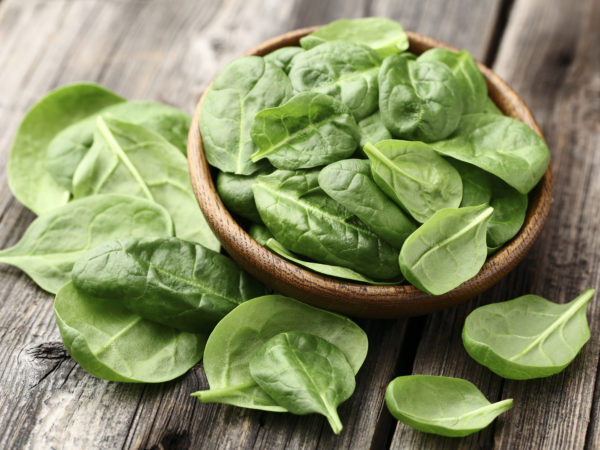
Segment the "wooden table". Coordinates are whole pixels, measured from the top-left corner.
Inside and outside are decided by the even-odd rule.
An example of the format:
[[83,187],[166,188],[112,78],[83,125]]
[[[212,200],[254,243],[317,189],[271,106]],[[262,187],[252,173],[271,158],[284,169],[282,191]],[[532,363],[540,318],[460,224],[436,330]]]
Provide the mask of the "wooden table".
[[[227,406],[201,404],[188,394],[208,386],[200,364],[178,381],[160,385],[136,385],[104,382],[85,373],[65,352],[53,317],[51,296],[37,288],[21,271],[7,266],[0,266],[0,448],[238,448],[481,448],[600,449],[600,380],[598,376],[600,341],[600,298],[593,301],[588,311],[593,336],[571,366],[552,378],[523,382],[503,380],[468,358],[459,338],[465,316],[477,306],[532,292],[562,303],[589,286],[600,287],[600,6],[600,0],[401,0],[220,1],[201,0],[0,0],[0,249],[15,244],[35,216],[13,199],[5,179],[10,143],[25,111],[49,90],[80,79],[98,82],[130,99],[150,99],[172,104],[191,112],[206,84],[227,62],[262,40],[294,28],[328,22],[336,18],[380,15],[400,20],[407,29],[427,34],[468,50],[491,67],[523,96],[540,123],[552,152],[555,185],[553,206],[543,234],[524,262],[496,287],[464,305],[425,317],[384,321],[359,321],[369,334],[370,352],[358,376],[356,394],[339,409],[346,429],[335,437],[322,417],[260,412]],[[383,404],[384,388],[394,376],[413,373],[463,377],[475,383],[491,401],[514,397],[515,407],[483,431],[459,440],[422,434],[394,421]]]

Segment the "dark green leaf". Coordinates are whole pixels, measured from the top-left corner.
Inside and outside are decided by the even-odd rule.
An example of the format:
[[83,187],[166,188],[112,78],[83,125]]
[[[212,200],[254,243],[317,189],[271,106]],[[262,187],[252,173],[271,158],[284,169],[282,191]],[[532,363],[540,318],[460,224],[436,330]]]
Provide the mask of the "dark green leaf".
[[256,182],[259,175],[267,173],[264,171],[260,171],[252,175],[239,175],[223,172],[218,173],[216,185],[219,195],[224,204],[231,212],[249,220],[255,223],[260,223],[261,219],[255,204],[252,186]]
[[375,144],[381,141],[391,139],[392,137],[389,131],[384,125],[379,111],[374,113],[358,122],[358,125],[361,137],[360,144],[361,150],[368,142]]

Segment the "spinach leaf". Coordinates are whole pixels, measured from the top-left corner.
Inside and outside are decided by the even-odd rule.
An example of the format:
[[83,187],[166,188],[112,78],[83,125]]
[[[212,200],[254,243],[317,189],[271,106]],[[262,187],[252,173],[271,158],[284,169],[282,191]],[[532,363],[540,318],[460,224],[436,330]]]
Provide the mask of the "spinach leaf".
[[491,98],[487,97],[484,103],[484,109],[482,112],[499,115],[504,115],[504,114],[500,108],[495,104]]
[[[308,261],[300,259],[291,253],[276,240],[267,236],[257,229],[254,229],[254,239],[280,256],[315,272],[330,276],[364,283],[374,285],[395,285],[399,284],[403,281],[401,277],[394,281],[387,282],[375,281],[351,269],[345,267],[318,263],[312,261]],[[258,240],[264,240],[264,244]]]
[[400,273],[397,261],[398,251],[381,239],[346,209],[332,199],[319,188],[318,181],[319,170],[303,171],[287,171],[279,170],[270,175],[258,177],[258,181],[253,187],[256,205],[264,223],[277,240],[285,247],[294,252],[323,263],[347,267],[371,277],[384,280],[396,278]]
[[30,276],[36,284],[48,292],[56,293],[60,287],[70,280],[73,264],[89,250],[103,243],[123,236],[140,237],[173,236],[173,223],[167,211],[158,204],[139,198],[121,195],[100,195],[71,202],[42,215],[32,222],[20,241],[13,247],[0,251],[0,263],[10,264],[18,267]]
[[337,406],[349,398],[355,390],[354,372],[343,352],[337,347],[321,337],[301,332],[286,332],[274,336],[262,345],[253,355],[249,363],[250,374],[255,382],[280,406],[292,413],[301,415],[313,413],[319,413],[325,416],[335,434],[339,434],[343,427],[337,412]]
[[463,108],[459,85],[451,71],[445,64],[435,61],[412,60],[401,54],[385,58],[379,74],[379,107],[383,121],[394,137],[430,142],[442,139],[450,135],[457,128]]
[[251,157],[254,163],[266,157],[275,168],[291,170],[321,166],[350,156],[355,150],[360,140],[359,129],[351,113],[344,104],[332,97],[315,92],[303,92],[293,97],[286,103],[278,107],[266,109],[256,114],[250,133],[252,138],[258,149]]
[[206,340],[204,335],[179,331],[147,320],[127,310],[122,303],[113,299],[104,299],[92,297],[77,290],[72,283],[67,283],[59,291],[54,302],[55,317],[65,346],[72,357],[88,372],[96,377],[111,381],[154,383],[164,382],[179,377],[200,361]]
[[487,245],[492,248],[501,246],[515,236],[521,228],[524,222],[526,215],[528,203],[528,198],[526,194],[522,194],[496,177],[490,176],[492,187],[492,198],[490,204],[495,210],[488,225],[487,236]]
[[98,117],[94,137],[94,143],[78,167],[74,176],[73,185],[74,198],[79,198],[104,193],[118,193],[139,196],[158,203],[165,207],[173,219],[177,237],[195,241],[211,249],[219,251],[220,243],[212,233],[196,201],[188,174],[186,158],[173,146],[159,135],[141,126],[107,117]]
[[412,427],[423,432],[452,437],[462,437],[476,432],[486,427],[500,414],[512,408],[514,400],[510,399],[503,400],[496,403],[490,403],[476,386],[464,379],[438,376],[421,375],[399,376],[391,382],[386,389],[385,398],[388,409],[395,418]]
[[7,172],[10,189],[19,201],[38,215],[68,202],[70,196],[69,191],[55,181],[46,168],[46,149],[51,140],[64,128],[111,105],[125,101],[123,98],[95,84],[80,83],[62,87],[48,94],[29,110],[20,125],[11,148]]
[[93,249],[75,263],[72,273],[73,282],[79,291],[95,297],[109,298],[120,303],[134,313],[146,319],[180,330],[208,334],[221,318],[243,301],[265,294],[265,288],[227,257],[196,244],[175,238],[125,238],[106,243]]
[[249,220],[255,223],[261,223],[261,219],[255,204],[253,191],[251,186],[256,182],[259,175],[267,173],[262,170],[252,175],[237,175],[225,172],[219,172],[216,182],[216,186],[220,197],[225,205],[231,212]]
[[253,379],[250,372],[249,363],[254,353],[271,338],[283,332],[298,331],[312,334],[321,337],[341,350],[356,374],[366,357],[368,342],[367,337],[363,330],[346,317],[313,307],[287,297],[275,295],[269,295],[250,300],[239,305],[219,322],[209,337],[206,345],[204,357],[204,368],[211,389],[191,394],[203,402],[219,402],[242,407],[283,412],[287,409],[278,405]]
[[249,158],[256,148],[250,136],[250,128],[256,113],[266,108],[279,106],[292,96],[291,84],[284,71],[275,65],[257,56],[248,56],[234,60],[222,70],[214,80],[203,101],[200,126],[204,148],[208,162],[222,171],[245,175],[249,175],[257,171],[261,166],[252,162]]
[[463,106],[463,114],[483,112],[485,107],[487,96],[487,84],[474,59],[468,51],[464,50],[455,52],[440,48],[434,48],[425,52],[418,57],[418,61],[435,61],[443,63],[450,68],[457,82]]
[[361,137],[360,144],[359,143],[361,150],[368,142],[377,143],[381,141],[391,139],[392,137],[389,131],[383,123],[380,112],[376,110],[376,112],[358,122],[358,125]]
[[370,48],[344,41],[329,41],[298,55],[293,59],[289,75],[293,89],[297,92],[313,90],[337,98],[347,105],[358,121],[371,114],[377,109],[378,97],[378,90],[377,76],[381,63],[379,56]]
[[486,171],[495,175],[520,192],[526,194],[535,186],[542,177],[548,166],[550,155],[548,148],[543,139],[524,123],[509,117],[485,113],[464,115],[455,133],[446,140],[433,143],[432,147],[439,153],[474,165]]
[[291,63],[294,57],[298,54],[304,52],[304,50],[302,47],[290,46],[282,47],[264,56],[264,60],[270,62],[274,64],[281,69],[286,73],[288,73],[290,68]]
[[485,203],[490,204],[492,197],[492,177],[491,175],[475,166],[450,158],[447,159],[458,172],[460,174],[463,186],[463,196],[460,205],[461,207],[470,206],[477,206]]
[[144,126],[159,134],[186,155],[187,134],[191,118],[188,114],[166,105],[158,103],[145,101],[137,102],[124,102],[111,105],[84,119],[64,129],[56,135],[48,145],[46,156],[46,165],[47,169],[58,183],[70,191],[72,190],[73,176],[77,167],[93,143],[93,135],[98,116],[110,117]]
[[377,186],[371,175],[371,166],[368,160],[354,159],[348,159],[333,163],[322,169],[318,177],[319,185],[327,194],[355,215],[379,236],[391,245],[400,249],[405,240],[416,228],[414,224]]
[[462,337],[465,348],[471,357],[497,374],[505,378],[518,380],[545,377],[561,372],[566,366],[570,364],[590,337],[590,333],[586,317],[586,309],[595,292],[591,287],[568,304],[557,304],[535,295],[524,295],[513,300],[481,306],[470,313],[465,322]]
[[274,237],[269,230],[262,224],[252,224],[248,230],[249,235],[261,245],[266,246],[268,240]]
[[462,183],[459,173],[449,163],[434,152],[428,145],[421,142],[393,140],[386,140],[375,145],[367,144],[363,149],[369,158],[373,177],[377,185],[391,198],[402,207],[416,220],[422,223],[426,221],[439,209],[459,207],[462,196]]
[[372,48],[378,53],[381,58],[407,50],[409,46],[408,39],[401,25],[397,22],[386,18],[368,17],[369,18],[346,19],[338,20],[330,23],[310,34],[300,39],[300,45],[307,50],[331,40],[342,40],[364,45]]
[[485,205],[454,209],[450,208],[439,210],[407,239],[400,252],[399,262],[404,277],[416,287],[432,295],[440,295],[449,291],[476,275],[484,264],[487,255],[486,236],[487,226],[494,209]]

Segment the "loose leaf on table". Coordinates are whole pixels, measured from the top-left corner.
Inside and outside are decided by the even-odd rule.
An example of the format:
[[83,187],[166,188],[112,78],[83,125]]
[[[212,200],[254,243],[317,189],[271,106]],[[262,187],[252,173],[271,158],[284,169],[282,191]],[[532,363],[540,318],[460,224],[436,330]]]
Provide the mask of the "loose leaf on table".
[[338,20],[330,23],[300,39],[300,45],[306,49],[310,49],[325,42],[335,40],[342,40],[364,45],[372,48],[378,53],[381,58],[407,50],[409,46],[408,38],[400,23],[386,18],[368,17],[369,18],[346,19]]
[[421,142],[393,140],[386,140],[375,145],[367,144],[363,149],[369,158],[373,177],[377,185],[391,198],[402,207],[416,220],[422,223],[429,219],[437,210],[444,208],[454,208],[459,206],[462,198],[462,182],[459,174],[452,165],[435,153],[428,145]]
[[155,383],[169,381],[182,375],[200,361],[206,340],[205,335],[179,331],[142,318],[126,309],[122,303],[113,299],[96,298],[79,292],[71,282],[62,287],[58,293],[54,302],[55,317],[64,345],[69,353],[86,371],[95,376],[109,381]]
[[216,186],[220,197],[224,204],[231,212],[249,220],[255,223],[261,223],[261,219],[255,204],[253,191],[251,186],[256,182],[259,175],[267,173],[265,171],[260,171],[252,175],[237,175],[225,172],[220,172],[217,177]]
[[293,59],[289,75],[293,89],[297,92],[308,91],[312,90],[332,96],[342,101],[352,111],[357,121],[375,112],[378,102],[378,87],[377,76],[381,63],[379,56],[371,48],[343,41],[329,41],[298,55]]
[[476,386],[464,379],[425,375],[411,375],[398,377],[391,382],[386,389],[385,398],[388,409],[395,418],[420,431],[450,437],[462,437],[476,432],[486,427],[500,414],[512,408],[514,400],[510,399],[503,400],[496,403],[490,403]]
[[70,125],[98,112],[110,105],[126,101],[123,98],[95,84],[81,83],[62,87],[48,94],[30,109],[22,121],[13,142],[10,153],[7,172],[10,189],[18,200],[38,215],[68,202],[70,195],[68,189],[56,182],[46,168],[46,152],[48,144],[59,132]]
[[188,114],[169,106],[160,103],[145,101],[137,101],[133,102],[123,102],[111,105],[64,129],[55,136],[49,144],[46,153],[46,167],[57,182],[71,192],[72,188],[73,176],[77,167],[93,143],[93,136],[98,116],[110,117],[144,126],[159,134],[176,147],[185,155],[186,151],[187,135],[191,118]]
[[146,319],[180,330],[208,334],[221,318],[243,301],[265,294],[265,288],[227,257],[197,244],[174,238],[124,238],[106,243],[91,250],[75,263],[72,273],[73,282],[77,289],[91,296],[106,298],[121,304],[134,313]]
[[172,236],[174,231],[172,221],[167,211],[158,204],[140,198],[122,195],[99,195],[73,201],[42,215],[32,222],[20,241],[13,247],[0,251],[0,263],[7,263],[18,267],[30,276],[36,284],[45,290],[54,293],[62,286],[71,279],[71,271],[74,263],[89,250],[105,242],[125,236],[136,237],[151,237]]
[[344,207],[332,199],[319,188],[318,179],[319,169],[307,171],[287,171],[279,170],[267,176],[259,176],[258,181],[253,187],[257,207],[264,223],[275,238],[287,249],[322,263],[347,267],[373,278],[385,280],[397,278],[400,274],[397,259],[398,251],[381,239]]
[[368,160],[356,159],[347,159],[330,164],[322,169],[318,177],[319,185],[327,194],[354,214],[372,230],[383,239],[396,248],[400,249],[405,240],[416,228],[415,224],[382,192],[376,184],[371,174],[371,166]]
[[509,117],[486,113],[464,115],[457,129],[447,140],[432,143],[432,147],[439,153],[474,165],[498,177],[523,194],[528,193],[540,180],[547,169],[550,158],[550,154],[547,146],[543,139],[524,123]]
[[313,413],[319,413],[325,416],[335,434],[339,434],[343,427],[337,412],[337,406],[349,398],[355,390],[354,372],[343,352],[323,338],[303,332],[285,332],[272,337],[255,352],[249,362],[249,367],[252,378],[277,404],[292,413],[301,415]]
[[505,378],[519,380],[545,377],[558,373],[570,364],[590,337],[590,333],[586,316],[586,309],[595,292],[591,287],[569,303],[557,304],[535,295],[525,295],[512,300],[482,306],[470,313],[465,322],[462,337],[465,348],[471,357],[497,374]]
[[197,204],[192,188],[188,172],[186,159],[180,151],[159,135],[141,126],[107,117],[98,117],[94,137],[94,143],[78,167],[73,179],[73,191],[75,199],[105,193],[118,193],[139,196],[164,206],[174,220],[176,237],[197,242],[211,249],[218,251],[220,247],[219,242],[213,234]]
[[380,112],[376,110],[376,112],[358,122],[358,125],[361,137],[360,144],[359,143],[361,149],[369,142],[375,144],[381,141],[391,139],[392,137],[389,131],[383,123]]
[[221,320],[210,335],[206,345],[204,357],[204,369],[211,389],[191,394],[203,402],[219,402],[243,407],[273,411],[287,411],[284,407],[278,405],[253,379],[250,372],[249,363],[254,353],[271,338],[281,333],[295,331],[307,333],[320,337],[341,350],[356,375],[367,354],[368,341],[365,332],[349,319],[343,316],[313,307],[287,297],[270,295],[250,300],[241,304]]
[[425,52],[418,57],[418,61],[435,61],[443,63],[450,68],[457,82],[463,106],[463,114],[467,114],[480,112],[484,112],[487,96],[487,87],[485,79],[471,54],[467,51],[463,50],[456,52],[440,48],[433,48]]
[[463,107],[458,83],[451,71],[445,64],[435,61],[412,60],[404,55],[400,54],[388,57],[384,61],[379,74],[379,107],[383,122],[394,137],[432,142],[448,137],[456,128],[459,122]]
[[258,56],[247,56],[232,61],[216,77],[203,100],[200,119],[200,127],[204,149],[209,163],[222,171],[245,175],[250,175],[264,165],[253,163],[249,157],[257,150],[250,136],[250,130],[255,114],[264,109],[281,105],[292,96],[292,88],[288,78],[282,69]]
[[253,162],[257,162],[266,157],[272,165],[278,168],[291,170],[321,166],[350,156],[355,151],[360,140],[360,135],[357,123],[348,108],[337,99],[317,92],[303,92],[293,97],[283,105],[263,110],[256,114],[250,132],[252,138],[258,149],[251,157]]
[[432,295],[441,295],[453,289],[477,274],[483,265],[487,256],[486,233],[488,223],[494,209],[485,205],[480,206],[442,209],[436,213],[407,239],[400,253],[399,261],[403,276],[416,287]]
[[264,60],[273,63],[281,69],[286,73],[288,73],[290,68],[291,63],[294,57],[299,53],[305,52],[304,51],[303,47],[287,46],[278,49],[264,56]]

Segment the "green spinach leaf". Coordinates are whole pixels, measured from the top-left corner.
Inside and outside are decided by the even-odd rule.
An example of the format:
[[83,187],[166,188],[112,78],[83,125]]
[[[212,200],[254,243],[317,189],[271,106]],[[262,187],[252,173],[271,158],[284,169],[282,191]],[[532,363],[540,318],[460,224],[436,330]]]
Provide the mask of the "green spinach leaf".
[[518,380],[545,377],[558,373],[570,364],[590,337],[590,333],[586,316],[586,309],[595,292],[591,287],[568,304],[557,304],[535,295],[524,295],[513,300],[481,306],[470,313],[465,322],[462,337],[465,348],[471,357],[497,374],[505,378]]
[[266,246],[267,241],[273,237],[270,231],[262,224],[252,224],[248,230],[249,235],[261,245]]
[[72,273],[73,283],[81,291],[92,296],[112,299],[122,304],[128,309],[144,318],[176,329],[208,335],[217,322],[236,306],[246,300],[265,294],[265,288],[227,257],[196,244],[175,238],[125,238],[106,243],[90,251],[75,263]]
[[497,106],[491,98],[487,97],[484,103],[484,110],[481,112],[490,113],[488,114],[504,115],[504,114],[501,109]]
[[267,173],[264,169],[252,175],[237,175],[225,172],[219,172],[216,182],[216,186],[220,197],[225,205],[231,212],[249,220],[254,223],[261,223],[261,219],[255,204],[252,186],[256,182],[259,175]]
[[256,351],[271,338],[283,332],[298,331],[321,337],[342,351],[356,375],[367,354],[368,340],[363,330],[346,317],[313,307],[287,297],[275,295],[268,295],[250,300],[239,305],[219,322],[209,337],[206,345],[204,357],[204,368],[211,389],[191,394],[203,402],[219,402],[249,408],[285,412],[285,408],[279,405],[255,382],[250,373],[249,362]]
[[288,73],[290,68],[291,63],[294,57],[298,54],[304,52],[304,50],[302,47],[290,46],[286,46],[278,49],[264,56],[265,61],[271,62],[281,69],[286,73]]
[[70,280],[73,264],[84,254],[91,249],[103,243],[123,236],[146,237],[173,236],[172,220],[166,210],[155,203],[139,198],[121,195],[100,195],[71,202],[42,215],[32,222],[20,241],[13,247],[0,251],[0,263],[6,263],[18,267],[30,276],[36,284],[46,291],[53,293]]
[[391,139],[392,137],[389,131],[383,123],[380,112],[376,110],[376,112],[358,122],[358,125],[361,137],[360,144],[359,143],[361,149],[368,143],[377,143],[381,141]]
[[486,427],[500,414],[512,408],[514,400],[508,399],[495,403],[490,403],[476,386],[466,380],[440,376],[418,375],[398,377],[391,382],[386,389],[385,398],[388,409],[395,418],[412,427],[423,432],[452,437],[462,437],[476,432]]
[[68,189],[56,182],[46,167],[46,152],[48,144],[59,132],[70,125],[96,113],[110,105],[126,101],[123,98],[95,84],[80,83],[62,87],[48,94],[29,110],[20,125],[11,148],[7,172],[10,189],[19,201],[38,215],[68,202],[70,195]]
[[339,434],[343,427],[337,412],[337,406],[349,398],[355,390],[354,372],[343,352],[337,347],[321,337],[301,332],[286,332],[274,336],[262,345],[253,355],[249,363],[250,373],[253,379],[278,405],[295,414],[321,413],[325,416],[335,434]]
[[441,295],[451,290],[476,275],[483,265],[487,257],[486,232],[488,223],[494,209],[485,205],[455,209],[451,208],[439,210],[407,239],[400,252],[399,262],[404,277],[416,287],[433,295]]
[[55,317],[65,346],[72,357],[88,372],[96,377],[111,381],[154,383],[169,381],[182,375],[200,361],[206,340],[204,335],[179,331],[147,320],[127,310],[122,303],[111,299],[94,298],[77,290],[71,282],[60,289],[54,302]]
[[421,142],[393,140],[386,140],[375,145],[367,144],[363,149],[371,162],[371,167],[373,178],[378,186],[391,198],[402,207],[416,220],[422,223],[426,221],[437,211],[443,208],[453,208],[459,206],[462,198],[462,182],[459,174],[452,165],[435,153],[428,145]]
[[222,70],[213,82],[203,101],[200,126],[204,148],[208,162],[222,171],[245,175],[249,175],[257,171],[262,166],[252,162],[249,157],[257,150],[250,136],[250,128],[256,113],[266,108],[279,106],[292,96],[292,88],[286,73],[275,65],[258,56],[248,56],[234,60]]
[[220,247],[219,242],[213,234],[197,204],[192,188],[188,172],[186,158],[173,146],[159,135],[141,126],[107,117],[98,117],[93,145],[79,165],[74,176],[73,185],[74,198],[79,198],[104,193],[118,193],[139,196],[158,203],[165,207],[173,219],[177,236],[183,239],[195,241],[211,249],[218,251]]

